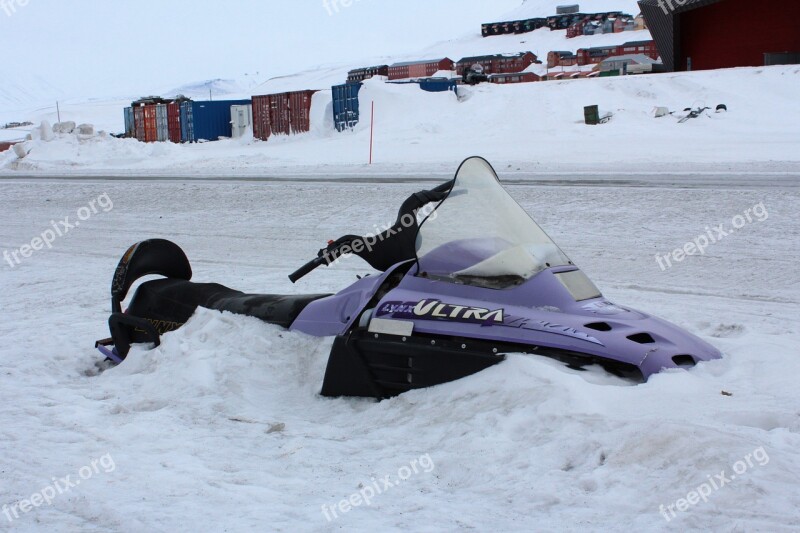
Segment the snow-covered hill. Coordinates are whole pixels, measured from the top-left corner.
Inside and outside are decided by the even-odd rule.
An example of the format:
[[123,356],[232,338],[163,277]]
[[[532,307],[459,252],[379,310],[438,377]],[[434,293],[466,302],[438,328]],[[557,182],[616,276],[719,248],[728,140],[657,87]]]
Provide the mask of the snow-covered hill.
[[[312,131],[303,135],[272,137],[267,143],[246,138],[197,145],[149,144],[103,137],[84,140],[69,135],[50,142],[32,142],[29,156],[21,161],[12,153],[0,154],[0,169],[7,171],[57,173],[110,172],[116,174],[142,173],[195,176],[287,174],[314,172],[322,165],[330,172],[451,172],[452,162],[479,153],[521,172],[578,171],[633,173],[655,171],[785,171],[800,168],[800,109],[795,104],[800,67],[790,66],[598,79],[586,79],[500,86],[463,87],[458,98],[452,93],[426,93],[411,85],[393,85],[370,79],[361,93],[363,119],[353,132],[337,133],[332,125],[331,90],[316,93],[312,107]],[[121,113],[122,102],[73,108],[103,128],[113,128]],[[336,68],[308,72],[273,82],[274,90],[314,79],[322,88],[341,72]],[[585,126],[582,106],[594,104],[614,115],[610,123],[599,126]],[[375,102],[375,165],[367,171],[370,134],[369,119],[370,103]],[[680,125],[686,107],[711,106],[703,116]],[[675,115],[654,119],[653,108],[666,105]],[[728,112],[714,113],[717,104],[726,104]]]

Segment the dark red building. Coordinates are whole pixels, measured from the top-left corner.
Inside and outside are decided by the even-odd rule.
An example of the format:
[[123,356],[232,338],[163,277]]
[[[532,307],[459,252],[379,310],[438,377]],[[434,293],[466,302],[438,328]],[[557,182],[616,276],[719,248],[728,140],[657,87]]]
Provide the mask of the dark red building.
[[439,71],[450,71],[455,70],[455,64],[451,59],[447,58],[439,59],[415,61],[397,63],[389,66],[388,71],[388,76],[389,80],[393,80],[430,77]]
[[676,71],[716,69],[793,62],[797,62],[800,51],[800,2],[780,0],[696,0],[640,0],[639,5],[657,45],[666,69]]
[[485,74],[489,75],[494,74],[520,73],[539,60],[537,56],[531,52],[524,52],[516,54],[508,55],[501,54],[481,56],[466,57],[457,62],[456,67],[456,71],[459,76],[463,76],[466,70],[477,64],[481,65]]

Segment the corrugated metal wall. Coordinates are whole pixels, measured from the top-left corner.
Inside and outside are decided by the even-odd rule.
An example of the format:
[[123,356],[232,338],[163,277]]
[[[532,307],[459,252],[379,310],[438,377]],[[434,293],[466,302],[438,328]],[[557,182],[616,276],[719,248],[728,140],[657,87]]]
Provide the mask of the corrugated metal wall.
[[145,142],[145,129],[144,110],[143,106],[134,107],[135,138],[141,142]]
[[332,93],[333,113],[335,128],[340,132],[351,129],[357,125],[359,121],[359,100],[358,96],[363,84],[359,83],[349,83],[347,84],[332,86]]
[[182,138],[181,137],[180,102],[172,102],[167,105],[168,123],[168,128],[169,140],[174,143],[181,143]]
[[126,107],[124,110],[125,137],[130,138],[134,138],[136,135],[134,115],[134,111],[132,107]]
[[167,104],[159,104],[155,106],[156,108],[156,120],[157,142],[166,142],[169,140],[168,117]]
[[254,136],[259,139],[266,140],[273,134],[282,134],[287,135],[301,133],[310,131],[310,111],[313,95],[317,91],[312,90],[256,96],[253,97],[253,110]]

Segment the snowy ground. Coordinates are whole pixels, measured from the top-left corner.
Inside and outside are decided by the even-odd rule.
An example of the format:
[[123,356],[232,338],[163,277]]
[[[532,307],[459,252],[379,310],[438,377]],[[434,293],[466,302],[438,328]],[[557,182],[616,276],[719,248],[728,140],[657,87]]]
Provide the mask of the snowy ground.
[[[787,66],[566,81],[462,88],[458,98],[452,93],[427,93],[412,85],[392,85],[371,79],[361,91],[362,121],[353,132],[337,133],[333,125],[330,90],[315,94],[311,111],[312,131],[302,135],[276,136],[265,142],[243,139],[188,145],[166,143],[144,144],[131,139],[115,139],[104,135],[84,140],[68,134],[49,142],[35,141],[27,144],[30,154],[20,161],[13,152],[0,153],[0,175],[67,175],[248,176],[315,174],[451,173],[452,162],[477,154],[505,163],[505,170],[527,173],[575,172],[595,174],[650,172],[800,172],[800,109],[796,102],[796,89],[800,80],[800,66]],[[123,103],[80,108],[97,116],[99,130],[108,119],[121,120]],[[614,113],[612,122],[597,127],[583,124],[583,105],[599,104],[602,113]],[[682,124],[677,121],[686,107],[710,106],[712,111]],[[374,166],[367,167],[370,144],[370,103],[375,101]],[[655,119],[651,114],[656,106],[665,106],[678,114]],[[718,104],[727,104],[728,113],[713,113]]]
[[[637,387],[599,373],[579,374],[550,361],[520,355],[466,380],[380,402],[318,397],[330,342],[287,333],[252,319],[203,311],[151,353],[137,349],[123,366],[97,375],[92,341],[105,336],[110,277],[120,255],[133,241],[164,236],[179,242],[192,260],[196,280],[215,280],[243,290],[280,293],[336,291],[365,271],[356,259],[314,274],[293,287],[285,276],[309,258],[327,239],[384,224],[419,183],[307,183],[160,181],[54,181],[7,179],[0,182],[0,248],[12,251],[107,193],[114,209],[96,214],[15,268],[1,263],[0,430],[0,505],[12,505],[37,493],[49,496],[55,481],[69,475],[80,484],[9,522],[0,514],[0,528],[15,531],[244,531],[512,531],[639,530],[796,531],[800,526],[800,395],[798,391],[800,284],[797,207],[800,196],[796,181],[720,177],[706,186],[669,186],[646,177],[622,186],[613,183],[512,185],[511,192],[612,300],[648,310],[693,331],[723,350],[726,358],[686,372],[667,373]],[[734,217],[762,203],[769,217],[745,225],[700,255],[662,271],[655,260],[720,223],[730,230]],[[393,483],[414,464],[417,474],[328,523],[323,511],[389,475]],[[669,522],[658,512],[723,472],[730,481]]]

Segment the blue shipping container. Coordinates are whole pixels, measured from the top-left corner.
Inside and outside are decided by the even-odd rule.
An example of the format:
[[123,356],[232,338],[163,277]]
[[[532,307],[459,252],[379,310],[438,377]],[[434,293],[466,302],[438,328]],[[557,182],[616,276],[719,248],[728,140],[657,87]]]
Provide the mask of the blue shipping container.
[[420,89],[430,92],[439,92],[452,91],[457,94],[457,84],[456,80],[446,79],[423,79],[419,81]]
[[232,137],[231,114],[231,105],[250,105],[252,100],[226,100],[224,101],[189,101],[181,103],[181,142],[215,141],[222,137]]
[[346,84],[332,86],[333,108],[334,121],[337,131],[341,132],[353,128],[359,121],[359,102],[358,95],[360,90],[363,85],[360,83],[350,83]]
[[134,112],[132,107],[128,107],[124,109],[125,136],[125,137],[130,138],[135,138],[136,136],[134,117]]

